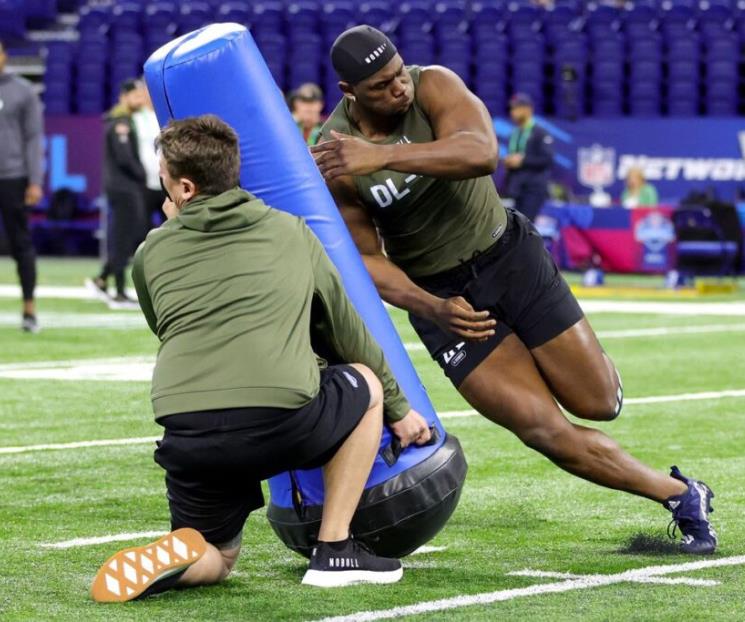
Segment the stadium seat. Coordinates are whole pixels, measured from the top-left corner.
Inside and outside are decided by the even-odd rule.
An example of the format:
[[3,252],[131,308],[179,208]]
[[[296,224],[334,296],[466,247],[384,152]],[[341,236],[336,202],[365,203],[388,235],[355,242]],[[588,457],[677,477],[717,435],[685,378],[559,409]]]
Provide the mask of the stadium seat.
[[679,60],[675,59],[668,63],[668,79],[672,81],[680,81],[687,82],[694,81],[698,82],[699,74],[699,63],[688,60]]
[[506,2],[499,0],[483,0],[472,2],[471,6],[470,32],[476,41],[487,40],[493,36],[504,31],[505,25]]
[[304,0],[291,2],[287,7],[286,12],[286,22],[288,29],[294,32],[317,32],[319,29],[319,22],[321,15],[321,7],[319,3],[311,0]]
[[606,35],[610,33],[619,31],[622,25],[624,15],[622,9],[607,4],[591,3],[588,7],[586,19],[586,28],[588,32]]
[[660,104],[659,99],[652,98],[648,99],[642,98],[630,98],[630,110],[632,115],[639,117],[653,117],[660,116]]
[[85,5],[80,10],[77,28],[82,37],[89,33],[95,33],[104,32],[108,27],[111,16],[110,6],[102,5]]
[[706,59],[710,61],[716,60],[727,61],[731,61],[735,62],[739,58],[740,46],[739,42],[733,37],[727,37],[725,38],[709,40],[706,44]]
[[192,2],[183,3],[180,8],[180,13],[178,17],[178,32],[183,33],[190,32],[202,27],[210,23],[214,20],[214,11],[212,6],[206,2]]
[[724,0],[720,2],[709,0],[704,0],[699,3],[697,18],[699,30],[708,38],[720,36],[725,36],[734,29],[735,22],[733,8],[728,0]]
[[711,61],[706,64],[706,74],[708,80],[716,80],[737,82],[738,76],[738,68],[737,59],[732,60],[718,61]]
[[110,22],[113,32],[120,32],[125,31],[138,32],[141,26],[143,13],[143,6],[136,2],[126,2],[115,5],[111,10]]
[[370,0],[359,5],[358,12],[358,17],[359,23],[369,24],[385,32],[392,32],[395,26],[394,16],[391,7],[388,2],[377,0]]
[[621,116],[623,113],[623,109],[621,101],[617,100],[593,100],[592,109],[592,114],[597,117],[602,118],[613,118]]
[[506,18],[510,35],[513,40],[520,40],[525,39],[530,40],[534,38],[538,32],[541,24],[540,19],[541,14],[539,9],[533,5],[513,2],[508,5],[508,10]]
[[671,117],[691,117],[699,115],[699,104],[697,99],[676,99],[668,101],[668,115]]
[[638,38],[629,42],[628,49],[629,60],[632,62],[643,60],[649,60],[660,61],[662,57],[662,42],[660,38],[653,36],[648,37]]
[[614,33],[604,37],[593,39],[590,46],[592,51],[594,61],[609,60],[624,60],[625,56],[625,38],[619,33]]
[[716,100],[708,102],[707,107],[707,111],[710,116],[719,116],[728,117],[737,115],[737,104],[736,99],[733,98],[728,100]]
[[624,77],[624,66],[623,61],[619,59],[620,60],[596,60],[593,64],[592,70],[593,74],[593,80],[599,82],[614,82],[621,83]]
[[251,24],[252,16],[251,5],[246,2],[234,1],[222,3],[217,10],[216,17],[217,21],[222,22],[232,22],[247,25]]
[[699,38],[691,35],[691,37],[679,38],[667,41],[667,56],[670,61],[679,61],[698,62],[701,56],[701,46]]
[[466,2],[462,0],[439,0],[434,4],[435,14],[435,28],[439,36],[458,35],[464,35],[468,29],[468,25],[466,9]]
[[649,33],[657,31],[659,23],[659,13],[656,7],[652,5],[639,2],[633,2],[628,5],[623,16],[623,29],[631,39],[639,36],[646,37]]
[[285,7],[281,1],[265,0],[251,3],[251,14],[249,21],[252,29],[267,31],[281,32],[283,28],[285,13]]

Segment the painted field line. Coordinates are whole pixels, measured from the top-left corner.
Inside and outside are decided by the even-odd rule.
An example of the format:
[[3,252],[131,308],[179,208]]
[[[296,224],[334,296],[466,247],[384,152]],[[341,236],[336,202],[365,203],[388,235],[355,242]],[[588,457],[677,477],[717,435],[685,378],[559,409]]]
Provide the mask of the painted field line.
[[699,316],[704,315],[735,316],[745,317],[745,303],[741,302],[665,302],[598,300],[578,299],[582,309],[587,313],[619,313],[642,314],[677,315],[692,315]]
[[[729,390],[711,392],[692,393],[632,398],[624,398],[624,405],[637,405],[686,401],[707,400],[712,400],[728,398],[738,398],[745,397],[745,389]],[[450,411],[439,413],[438,416],[443,419],[448,418],[459,418],[475,416],[479,414],[476,410],[468,409],[470,410]]]
[[432,553],[441,552],[447,550],[447,546],[432,546],[424,545],[415,550],[410,554],[411,556],[418,555],[428,554]]
[[[7,454],[17,454],[38,451],[75,449],[79,448],[141,444],[146,443],[152,443],[161,437],[137,437],[129,438],[83,441],[77,442],[54,444],[45,444],[9,447],[0,447],[0,455]],[[642,404],[715,399],[732,397],[736,398],[745,397],[745,389],[740,390],[729,390],[714,392],[693,393],[662,396],[652,396],[626,399],[624,404]],[[470,417],[480,414],[474,410],[463,410],[461,411],[445,411],[438,414],[441,419]]]
[[147,538],[157,538],[164,535],[165,531],[160,530],[158,531],[149,531],[128,533],[114,534],[103,536],[83,538],[78,538],[70,540],[52,543],[42,543],[38,545],[43,548],[60,549],[66,549],[115,542],[127,541],[131,540]]
[[[64,286],[43,285],[35,287],[35,298],[51,298],[77,300],[93,300],[97,299],[85,286]],[[21,290],[18,285],[8,284],[0,284],[0,298],[20,298],[21,294]],[[127,289],[127,294],[136,301],[136,292],[132,289]]]
[[[130,311],[105,313],[79,313],[69,312],[63,313],[42,311],[39,315],[39,322],[43,329],[98,329],[125,330],[143,328],[147,326],[142,314]],[[0,327],[17,327],[20,323],[20,314],[11,312],[1,312],[0,317]]]
[[[668,336],[692,334],[702,334],[736,332],[740,332],[745,331],[745,324],[736,324],[721,324],[690,326],[678,326],[658,327],[622,330],[609,330],[596,332],[597,338],[605,340],[643,337]],[[420,342],[406,342],[404,345],[407,351],[411,352],[426,351],[425,345]]]
[[487,605],[494,603],[544,594],[559,593],[629,582],[658,577],[662,575],[727,566],[745,565],[745,555],[725,558],[670,565],[646,567],[608,575],[592,575],[575,579],[569,579],[521,588],[508,589],[485,593],[459,596],[381,610],[362,611],[346,615],[323,618],[320,622],[368,622],[451,610],[470,606]]
[[[686,585],[698,587],[709,587],[719,585],[722,583],[715,580],[702,579],[698,579],[686,577],[673,578],[665,577],[646,577],[632,580],[633,582],[669,585]],[[527,570],[506,573],[510,576],[514,576],[542,578],[580,579],[596,575],[585,575],[568,573],[544,571]]]
[[0,364],[0,372],[7,371],[13,371],[31,369],[53,369],[66,368],[83,365],[97,366],[106,365],[147,364],[155,365],[155,356],[125,356],[123,357],[99,358],[68,360],[70,359],[60,360],[39,361],[20,363],[14,363]]
[[96,440],[53,444],[44,444],[10,447],[0,447],[0,455],[7,454],[15,454],[39,451],[52,450],[63,450],[94,447],[121,446],[149,443],[153,443],[162,437],[137,437],[131,438]]

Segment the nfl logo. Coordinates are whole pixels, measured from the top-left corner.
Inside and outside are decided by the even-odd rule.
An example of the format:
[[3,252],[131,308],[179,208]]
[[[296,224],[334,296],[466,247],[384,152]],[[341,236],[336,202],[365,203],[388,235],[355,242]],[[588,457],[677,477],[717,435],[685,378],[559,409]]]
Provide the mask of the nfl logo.
[[581,184],[593,188],[601,188],[612,184],[616,180],[614,175],[616,154],[614,148],[605,148],[598,144],[595,144],[588,148],[579,148],[577,157],[578,159],[578,179]]

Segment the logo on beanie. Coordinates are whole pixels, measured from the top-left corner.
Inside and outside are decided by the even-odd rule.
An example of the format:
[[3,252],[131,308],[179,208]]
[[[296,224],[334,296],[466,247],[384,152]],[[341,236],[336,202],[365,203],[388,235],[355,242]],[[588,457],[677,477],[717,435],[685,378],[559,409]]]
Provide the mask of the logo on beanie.
[[366,64],[369,64],[381,56],[381,55],[385,50],[388,46],[387,42],[381,45],[377,48],[365,58]]

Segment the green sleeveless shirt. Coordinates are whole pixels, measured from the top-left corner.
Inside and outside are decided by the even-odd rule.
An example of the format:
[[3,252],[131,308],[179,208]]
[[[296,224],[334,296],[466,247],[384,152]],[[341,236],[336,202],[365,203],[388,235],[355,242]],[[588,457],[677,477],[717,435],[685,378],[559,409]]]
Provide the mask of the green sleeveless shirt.
[[[502,235],[506,222],[506,213],[490,176],[460,180],[449,180],[387,170],[382,170],[369,175],[354,177],[358,193],[373,219],[384,241],[385,248],[388,258],[412,278],[427,276],[449,269],[469,259],[477,252],[486,250]],[[429,120],[417,101],[416,96],[421,70],[417,65],[409,69],[415,89],[414,102],[395,131],[379,144],[433,142],[435,138]],[[365,139],[349,118],[348,98],[343,98],[322,128],[322,140],[329,137],[331,129]]]

